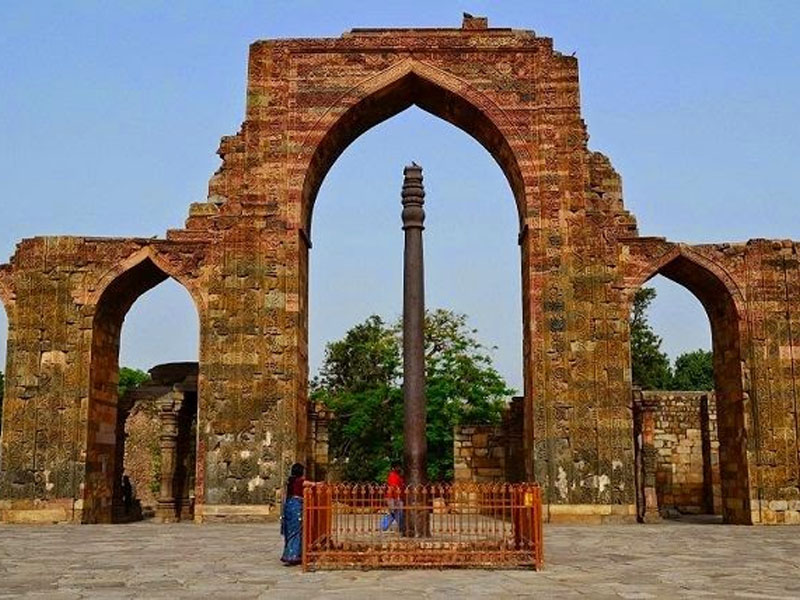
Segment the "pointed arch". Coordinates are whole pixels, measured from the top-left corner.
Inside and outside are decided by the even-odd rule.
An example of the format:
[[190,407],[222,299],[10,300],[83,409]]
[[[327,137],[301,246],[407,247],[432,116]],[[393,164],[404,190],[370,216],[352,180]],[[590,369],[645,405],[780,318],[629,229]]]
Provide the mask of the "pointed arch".
[[302,228],[310,235],[314,202],[322,182],[335,161],[352,142],[369,129],[414,105],[460,128],[481,144],[497,162],[507,179],[514,195],[521,229],[527,216],[526,185],[520,164],[531,164],[523,135],[502,109],[485,95],[454,75],[423,62],[408,58],[360,82],[325,110],[311,129],[301,148],[314,148],[310,153],[300,194]]
[[205,297],[198,285],[183,272],[170,262],[163,251],[159,251],[153,245],[148,245],[135,252],[122,261],[116,264],[102,275],[86,302],[91,306],[98,306],[103,296],[115,281],[117,281],[127,273],[137,273],[142,277],[141,286],[149,284],[149,287],[143,288],[138,293],[137,298],[166,279],[171,278],[185,288],[191,297],[198,311],[202,311],[205,306]]
[[737,318],[745,319],[746,305],[744,296],[735,280],[721,264],[702,254],[687,244],[674,244],[671,249],[660,256],[654,261],[642,267],[633,279],[633,285],[629,289],[628,300],[632,301],[633,293],[648,281],[659,274],[685,287],[695,295],[707,311],[714,306],[716,301],[722,298],[730,301]]
[[86,411],[86,469],[83,495],[82,522],[111,522],[113,515],[113,499],[119,496],[124,420],[118,419],[119,350],[123,322],[132,305],[145,293],[170,277],[184,288],[192,299],[200,323],[204,308],[203,297],[195,283],[152,246],[145,246],[111,268],[100,278],[95,290],[87,298],[94,311],[92,321],[88,405]]
[[750,466],[754,463],[748,450],[748,438],[751,433],[749,416],[751,409],[744,368],[745,360],[743,342],[747,318],[745,298],[737,284],[724,267],[696,249],[684,244],[675,244],[672,248],[650,263],[642,267],[632,281],[633,285],[628,291],[628,301],[632,302],[634,293],[651,278],[659,274],[688,289],[702,304],[710,321],[712,337],[714,381],[720,449],[720,467],[723,516],[727,523],[752,524]]

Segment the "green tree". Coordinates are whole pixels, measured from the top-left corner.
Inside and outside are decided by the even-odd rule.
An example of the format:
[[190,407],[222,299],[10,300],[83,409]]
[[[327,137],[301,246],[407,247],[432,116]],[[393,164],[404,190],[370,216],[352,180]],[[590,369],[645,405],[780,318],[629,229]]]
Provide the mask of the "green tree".
[[699,349],[698,350],[681,354],[676,358],[672,386],[673,390],[714,390],[713,371],[713,356],[711,351]]
[[428,414],[427,438],[428,444],[428,475],[431,480],[450,480],[453,476],[453,427],[460,424],[495,424],[499,422],[507,399],[514,394],[500,374],[494,369],[489,351],[477,339],[477,330],[468,328],[466,315],[440,309],[426,313],[425,326],[426,368],[426,394]]
[[[387,325],[380,317],[372,316],[348,331],[342,340],[327,344],[325,360],[319,374],[312,383],[312,400],[323,402],[335,414],[330,429],[330,447],[333,458],[343,464],[343,476],[355,480],[383,480],[391,461],[403,457],[403,416],[401,338],[401,324]],[[453,453],[453,427],[460,423],[482,424],[499,422],[505,399],[513,393],[493,367],[487,349],[476,340],[476,330],[467,328],[466,317],[446,310],[426,312],[426,388],[428,419],[428,475],[431,480],[452,479]]]
[[324,362],[317,377],[312,382],[312,401],[322,401],[334,416],[329,431],[329,441],[332,458],[342,464],[343,475],[349,479],[378,480],[389,467],[390,460],[397,457],[394,448],[402,447],[402,437],[399,442],[392,437],[402,433],[402,394],[398,385],[401,370],[400,347],[394,330],[379,317],[374,315],[347,331],[343,339],[327,344]]
[[118,393],[119,397],[121,397],[130,389],[137,387],[150,380],[149,374],[143,371],[126,367],[122,367],[119,372]]
[[647,311],[651,303],[656,296],[656,290],[652,288],[641,288],[635,293],[630,322],[631,349],[632,363],[632,376],[634,384],[646,390],[663,390],[671,388],[672,380],[672,374],[669,358],[661,349],[662,340],[652,329],[647,319]]

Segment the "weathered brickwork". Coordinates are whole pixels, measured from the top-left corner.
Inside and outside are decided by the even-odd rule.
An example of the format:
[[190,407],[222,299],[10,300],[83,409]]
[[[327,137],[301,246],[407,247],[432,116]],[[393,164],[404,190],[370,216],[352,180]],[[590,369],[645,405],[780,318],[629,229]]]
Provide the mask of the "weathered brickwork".
[[645,391],[635,405],[633,410],[646,414],[641,415],[642,450],[645,456],[643,479],[654,487],[656,505],[652,508],[665,517],[683,513],[698,514],[722,514],[721,487],[716,415],[716,401],[713,394],[697,392]]
[[160,475],[160,455],[159,438],[161,430],[161,425],[154,402],[150,401],[136,403],[126,421],[125,430],[124,471],[130,478],[136,498],[140,503],[145,513],[154,513],[157,504]]
[[497,425],[462,425],[454,428],[454,477],[455,481],[485,482],[498,481],[519,482],[525,480],[523,453],[524,398],[516,396],[504,412],[502,422]]
[[544,485],[551,518],[577,518],[586,514],[629,517],[636,509],[628,317],[633,291],[658,272],[694,291],[709,313],[714,339],[723,513],[730,522],[775,522],[798,497],[797,393],[800,353],[800,275],[797,243],[757,240],[742,244],[689,246],[637,236],[636,221],[623,207],[620,178],[606,157],[587,148],[588,134],[580,112],[577,59],[554,51],[552,40],[521,30],[487,28],[477,19],[460,29],[355,30],[336,39],[269,40],[254,43],[250,50],[246,117],[238,134],[221,139],[222,166],[210,181],[208,202],[193,204],[184,229],[169,231],[166,240],[111,240],[65,237],[24,240],[7,266],[0,267],[0,296],[9,314],[9,354],[0,473],[0,520],[108,521],[113,494],[117,361],[121,320],[136,297],[169,275],[185,285],[196,302],[201,330],[196,520],[262,518],[273,512],[276,493],[291,461],[308,458],[308,268],[314,198],[329,168],[347,145],[370,127],[414,104],[466,131],[484,145],[506,174],[519,213],[519,235],[522,269],[524,365],[524,470]]
[[333,414],[321,403],[309,403],[309,449],[307,469],[307,478],[318,481],[333,481],[339,479],[335,467],[330,461],[329,434],[329,427]]

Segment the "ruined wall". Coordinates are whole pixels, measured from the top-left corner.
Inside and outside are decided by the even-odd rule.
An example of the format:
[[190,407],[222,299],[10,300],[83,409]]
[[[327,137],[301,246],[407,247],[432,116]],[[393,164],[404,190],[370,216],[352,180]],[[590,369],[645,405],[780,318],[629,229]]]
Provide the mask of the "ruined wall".
[[753,240],[742,244],[714,244],[691,246],[671,243],[659,238],[626,239],[621,260],[624,286],[632,290],[656,273],[660,273],[686,286],[703,304],[711,320],[719,438],[723,512],[737,515],[737,522],[772,523],[797,522],[800,495],[800,462],[797,400],[800,383],[798,364],[798,323],[800,319],[800,271],[798,267],[798,244],[790,241]]
[[645,444],[651,446],[655,460],[647,466],[653,470],[659,512],[665,516],[683,513],[698,514],[722,514],[719,456],[719,442],[717,437],[716,404],[714,396],[705,392],[683,392],[645,391],[639,409],[652,413],[652,417],[643,421],[649,425],[643,432]]
[[[14,332],[9,338],[0,469],[0,517],[7,521],[43,520],[89,522],[110,521],[115,455],[115,445],[118,332],[121,322],[105,319],[101,300],[106,290],[113,289],[119,294],[105,298],[115,314],[126,312],[137,296],[168,276],[148,256],[183,279],[198,279],[203,246],[148,240],[122,240],[69,237],[27,239],[19,245],[6,276],[14,295]],[[113,288],[118,277],[138,265],[144,269],[132,287]]]
[[747,357],[748,411],[747,416],[748,442],[754,465],[751,469],[752,493],[752,509],[755,517],[762,523],[800,522],[800,390],[800,268],[798,264],[800,245],[790,241],[753,240],[745,245],[727,248],[729,269],[737,269],[737,278],[747,297],[747,322],[749,342],[744,349]]
[[307,471],[307,478],[316,481],[330,481],[335,479],[336,474],[331,468],[329,441],[329,425],[333,416],[331,412],[325,408],[323,402],[309,403],[309,416],[308,420],[309,434],[309,449]]
[[135,498],[139,500],[145,513],[152,513],[155,509],[157,501],[161,475],[161,453],[159,443],[159,439],[161,432],[161,425],[155,400],[136,403],[126,421],[125,428],[124,473],[129,476],[134,489]]
[[503,428],[499,426],[481,425],[483,426],[464,426],[456,427],[454,433],[454,480],[458,482],[484,482],[501,481],[505,480],[506,464],[506,437]]
[[122,317],[136,297],[170,274],[191,292],[200,313],[201,331],[196,519],[258,519],[271,515],[290,464],[308,455],[308,271],[314,198],[328,170],[345,147],[367,129],[414,104],[463,129],[482,144],[505,172],[519,212],[519,230],[506,232],[520,241],[523,300],[524,409],[523,428],[525,476],[542,482],[550,518],[629,519],[636,512],[628,318],[632,292],[657,272],[688,286],[704,304],[712,322],[717,383],[722,499],[726,519],[737,522],[789,520],[798,496],[797,398],[800,313],[796,243],[763,241],[690,247],[655,238],[638,238],[635,219],[623,208],[621,180],[606,156],[589,150],[580,108],[577,59],[554,51],[552,40],[527,31],[487,27],[483,19],[467,19],[461,29],[413,29],[355,30],[335,39],[266,40],[250,47],[246,118],[238,134],[221,139],[222,166],[210,181],[208,202],[192,204],[185,229],[168,231],[167,240],[104,240],[60,237],[25,240],[0,275],[0,293],[13,298],[0,485],[0,519],[31,518],[31,510],[57,520],[103,521],[109,513],[113,469],[116,357]]
[[462,425],[454,427],[454,481],[487,482],[496,481],[519,482],[525,480],[523,432],[524,414],[524,397],[517,397],[506,407],[500,425]]

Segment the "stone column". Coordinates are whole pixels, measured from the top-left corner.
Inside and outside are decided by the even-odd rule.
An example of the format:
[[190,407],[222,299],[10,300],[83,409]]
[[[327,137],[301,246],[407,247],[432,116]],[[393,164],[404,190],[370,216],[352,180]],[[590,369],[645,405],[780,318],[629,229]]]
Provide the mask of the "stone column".
[[635,445],[635,476],[637,491],[637,520],[644,523],[651,523],[660,521],[656,485],[656,451],[654,445],[654,431],[655,427],[654,406],[646,400],[640,388],[633,388],[633,408]]
[[[422,232],[424,228],[424,192],[421,167],[413,163],[404,169],[404,180],[402,192],[402,218],[405,235],[404,260],[403,335],[404,445],[404,454],[407,482],[411,487],[426,483],[427,455],[424,341],[424,273]],[[412,537],[421,537],[429,534],[428,510],[406,508],[405,513],[405,534]],[[407,507],[420,506],[428,496],[418,490],[412,490],[405,499]]]
[[426,456],[427,452],[426,431],[424,334],[424,275],[422,234],[425,215],[423,207],[424,201],[424,192],[421,167],[413,163],[404,169],[404,180],[402,192],[402,217],[405,236],[404,259],[403,334],[403,365],[405,465],[409,485],[417,485],[426,482]]
[[177,463],[178,417],[183,401],[183,393],[174,390],[161,397],[156,401],[159,411],[161,426],[160,444],[161,458],[161,472],[160,491],[156,509],[156,519],[166,523],[178,521],[176,510],[177,504],[174,491],[174,485]]
[[126,522],[134,518],[134,514],[129,514],[123,501],[122,478],[124,474],[124,460],[127,435],[125,431],[126,422],[134,404],[134,396],[130,392],[118,399],[117,408],[116,440],[114,470],[114,478],[112,502],[112,522]]

